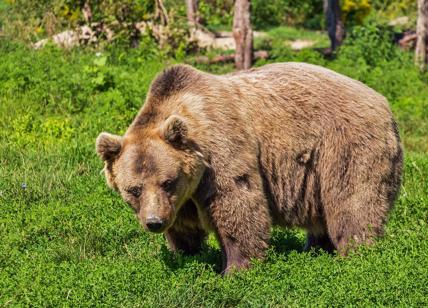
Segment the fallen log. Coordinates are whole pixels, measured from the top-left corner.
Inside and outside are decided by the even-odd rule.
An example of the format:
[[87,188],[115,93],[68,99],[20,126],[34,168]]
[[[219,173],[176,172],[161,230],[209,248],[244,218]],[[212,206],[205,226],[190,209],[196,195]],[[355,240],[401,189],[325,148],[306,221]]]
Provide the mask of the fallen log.
[[[412,30],[407,30],[407,31],[400,33],[396,33],[394,36],[393,40],[395,44],[396,44],[402,49],[406,51],[414,50],[416,46],[417,36],[416,31]],[[427,54],[428,52],[428,46],[427,48]]]
[[[196,63],[201,64],[212,64],[229,62],[233,62],[235,58],[235,54],[231,54],[229,55],[218,55],[211,58],[207,56],[199,56],[195,58]],[[268,51],[262,50],[261,51],[257,51],[253,53],[253,59],[257,60],[258,59],[265,59],[269,58],[269,54]]]
[[417,35],[416,33],[412,31],[407,31],[409,32],[404,33],[403,37],[398,41],[399,46],[404,49],[406,49],[406,50],[414,48],[414,47],[416,43]]
[[59,47],[64,48],[70,48],[84,44],[85,45],[95,43],[98,41],[98,37],[102,32],[108,41],[112,41],[114,33],[111,29],[102,23],[92,23],[90,26],[86,25],[81,26],[73,30],[67,30],[57,34],[53,35],[52,37],[43,39],[31,45],[34,49],[38,49],[43,47],[50,41],[55,44]]

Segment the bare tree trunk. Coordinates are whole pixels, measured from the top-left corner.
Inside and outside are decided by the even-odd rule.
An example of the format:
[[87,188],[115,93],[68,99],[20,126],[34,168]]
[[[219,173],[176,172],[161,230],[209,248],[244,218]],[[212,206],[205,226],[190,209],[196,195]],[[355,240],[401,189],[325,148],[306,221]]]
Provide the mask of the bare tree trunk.
[[89,24],[91,22],[92,18],[92,12],[91,7],[89,1],[85,1],[84,5],[82,9],[82,12],[86,23]]
[[415,59],[416,63],[420,68],[421,70],[425,70],[428,62],[427,48],[428,44],[428,0],[418,0],[418,9],[417,32],[417,41],[415,55]]
[[250,0],[235,0],[235,4],[233,26],[233,34],[236,44],[235,63],[237,70],[243,69],[247,69],[251,68],[252,63],[253,49],[253,32],[251,27],[251,23],[250,19],[251,15],[251,5]]
[[198,14],[198,0],[186,0],[186,6],[187,18],[189,26],[197,28],[198,27],[200,22]]
[[155,3],[155,16],[160,18],[161,24],[163,26],[165,26],[169,23],[167,10],[166,10],[162,0],[156,0]]
[[328,33],[331,43],[331,51],[333,51],[342,44],[345,34],[345,30],[343,21],[341,19],[341,15],[340,0],[324,0],[324,8],[326,16],[326,20]]

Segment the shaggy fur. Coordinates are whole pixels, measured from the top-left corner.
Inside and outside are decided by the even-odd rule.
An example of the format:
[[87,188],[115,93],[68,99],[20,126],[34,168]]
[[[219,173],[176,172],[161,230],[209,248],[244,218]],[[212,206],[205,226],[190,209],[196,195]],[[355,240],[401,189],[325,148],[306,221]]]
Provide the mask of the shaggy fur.
[[268,244],[271,226],[275,224],[285,227],[300,227],[307,230],[308,238],[305,248],[320,247],[328,250],[336,249],[342,254],[362,243],[368,243],[381,234],[388,214],[399,191],[403,157],[397,128],[385,98],[361,83],[321,67],[299,63],[283,63],[221,76],[211,75],[183,65],[175,66],[161,73],[153,83],[146,102],[123,138],[103,133],[97,139],[97,151],[106,164],[105,172],[110,186],[119,191],[135,210],[143,226],[152,216],[163,223],[160,232],[164,232],[171,248],[193,254],[197,252],[208,231],[214,231],[221,245],[225,271],[247,267],[251,258],[263,258]]

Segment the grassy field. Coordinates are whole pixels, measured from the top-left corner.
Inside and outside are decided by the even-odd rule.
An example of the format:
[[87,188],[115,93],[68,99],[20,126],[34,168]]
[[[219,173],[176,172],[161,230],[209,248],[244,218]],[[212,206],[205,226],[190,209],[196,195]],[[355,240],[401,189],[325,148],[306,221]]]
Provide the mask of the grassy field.
[[[118,195],[108,189],[100,172],[102,165],[95,153],[94,141],[100,131],[123,133],[141,105],[151,80],[169,61],[143,49],[106,51],[101,54],[89,51],[62,51],[51,47],[35,52],[14,44],[0,41],[0,306],[135,306],[178,307],[207,306],[218,307],[241,306],[409,306],[420,307],[428,305],[428,94],[427,79],[413,68],[411,56],[385,44],[379,35],[360,30],[349,37],[349,42],[334,61],[326,61],[317,52],[306,50],[295,53],[274,42],[271,61],[305,61],[323,65],[363,81],[388,97],[399,124],[405,148],[405,171],[401,193],[387,225],[385,236],[372,247],[364,247],[347,258],[321,253],[301,252],[305,237],[303,231],[274,229],[267,261],[254,263],[252,269],[223,279],[219,274],[221,257],[218,245],[211,236],[201,255],[186,257],[169,253],[162,236],[143,232],[131,211]],[[230,66],[205,68],[216,72],[230,70]]]

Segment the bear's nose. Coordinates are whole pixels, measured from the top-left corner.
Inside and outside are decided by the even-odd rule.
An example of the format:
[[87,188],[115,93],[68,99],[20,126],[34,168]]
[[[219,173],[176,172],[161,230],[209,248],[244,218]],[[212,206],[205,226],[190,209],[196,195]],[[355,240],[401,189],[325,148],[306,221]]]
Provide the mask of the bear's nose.
[[146,225],[149,231],[156,232],[162,229],[164,223],[159,217],[155,217],[151,216],[152,217],[148,217],[146,221]]

